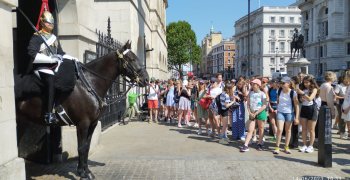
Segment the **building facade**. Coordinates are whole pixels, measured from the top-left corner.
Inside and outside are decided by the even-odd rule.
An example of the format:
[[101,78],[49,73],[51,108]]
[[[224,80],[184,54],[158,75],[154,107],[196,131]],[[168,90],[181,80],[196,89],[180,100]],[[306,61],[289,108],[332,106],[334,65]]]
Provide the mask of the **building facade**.
[[225,79],[230,79],[234,77],[234,73],[235,69],[234,67],[235,57],[235,44],[233,40],[231,39],[226,39],[224,40],[218,44],[212,47],[212,49],[208,56],[207,61],[208,59],[207,65],[208,63],[208,70],[209,74],[212,74],[221,73]]
[[320,76],[326,71],[337,71],[350,68],[350,0],[298,0],[299,5],[298,5],[301,10],[302,20],[302,33],[305,37],[305,45],[306,57],[312,63],[309,67],[311,75],[312,74]]
[[[147,70],[150,76],[160,79],[167,79],[170,75],[167,68],[167,56],[166,31],[166,8],[169,6],[167,0],[124,0],[106,1],[84,0],[76,0],[72,1],[57,1],[59,13],[59,33],[63,49],[73,56],[78,57],[82,62],[85,57],[86,51],[95,52],[95,44],[97,40],[96,29],[103,31],[107,28],[107,20],[110,16],[111,24],[111,33],[112,37],[123,43],[129,40],[132,42],[132,50],[143,63],[146,57],[146,64]],[[146,52],[146,50],[153,50]]]
[[[201,56],[201,61],[199,69],[196,75],[201,77],[205,77],[208,78],[212,75],[210,74],[211,72],[212,62],[213,61],[209,60],[210,55],[209,55],[212,49],[212,47],[218,44],[222,41],[222,33],[220,32],[215,32],[213,27],[212,27],[209,34],[207,34],[204,38],[201,43],[201,51],[202,49]],[[197,69],[199,68],[194,68]]]
[[0,20],[2,25],[0,30],[1,34],[0,43],[0,59],[1,57],[0,66],[0,140],[1,144],[0,153],[0,179],[13,180],[23,180],[26,178],[25,173],[25,167],[24,160],[18,157],[17,138],[16,131],[16,123],[15,104],[14,89],[13,68],[14,70],[13,43],[13,36],[12,29],[14,25],[12,9],[18,6],[17,0],[0,0]]
[[[290,45],[295,28],[300,29],[301,25],[301,19],[300,10],[295,6],[288,6],[284,7],[262,7],[252,12],[251,13],[250,25],[251,29],[250,34],[250,63],[248,63],[248,16],[246,15],[235,22],[235,33],[234,37],[236,44],[235,76],[246,75],[257,75],[271,77],[273,72],[286,72],[287,69],[285,63],[287,63],[291,56],[290,51]],[[248,64],[250,64],[251,73],[248,73],[249,69]]]

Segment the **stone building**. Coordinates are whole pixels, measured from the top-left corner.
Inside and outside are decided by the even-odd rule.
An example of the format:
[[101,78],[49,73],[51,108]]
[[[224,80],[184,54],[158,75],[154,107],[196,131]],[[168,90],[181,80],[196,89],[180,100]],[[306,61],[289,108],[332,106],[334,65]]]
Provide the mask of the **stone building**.
[[210,73],[211,61],[208,60],[209,54],[212,49],[212,47],[218,44],[222,41],[222,33],[220,32],[215,32],[213,27],[212,27],[209,34],[206,35],[202,41],[201,46],[201,51],[202,49],[201,56],[201,60],[199,69],[196,75],[201,77],[205,77],[208,78],[212,75]]
[[208,56],[208,67],[208,72],[211,74],[221,73],[225,79],[230,79],[234,77],[234,71],[235,71],[234,67],[235,61],[234,62],[235,56],[235,44],[233,40],[229,39],[224,39],[218,44],[212,47],[212,49]]
[[13,47],[13,37],[12,28],[14,24],[12,13],[12,9],[18,5],[16,0],[0,0],[0,18],[1,24],[0,53],[0,125],[0,141],[1,145],[0,152],[0,179],[13,180],[18,180],[25,179],[25,167],[23,158],[18,158],[16,127],[15,101],[14,94],[14,87],[13,70],[14,66]]
[[300,29],[300,10],[295,6],[272,7],[266,6],[251,12],[251,20],[250,25],[251,29],[250,42],[250,63],[248,63],[248,16],[246,15],[235,22],[235,34],[234,36],[236,44],[236,58],[235,62],[236,72],[236,76],[244,75],[248,75],[248,64],[250,64],[251,71],[249,75],[258,75],[271,77],[272,73],[277,71],[286,72],[286,64],[290,58],[290,44],[294,28]]
[[306,58],[312,63],[309,67],[310,73],[318,76],[322,75],[326,71],[337,71],[350,68],[350,0],[299,0],[298,5],[301,10],[302,20],[302,33],[305,37],[305,42]]

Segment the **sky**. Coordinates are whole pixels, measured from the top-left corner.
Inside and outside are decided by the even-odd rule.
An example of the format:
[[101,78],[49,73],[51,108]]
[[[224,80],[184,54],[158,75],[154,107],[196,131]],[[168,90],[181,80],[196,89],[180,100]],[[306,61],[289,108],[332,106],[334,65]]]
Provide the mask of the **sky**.
[[[190,23],[197,36],[197,42],[199,45],[201,41],[210,31],[211,26],[213,25],[215,31],[221,31],[224,38],[231,38],[234,33],[234,22],[248,13],[248,0],[168,0],[169,5],[167,9],[167,24],[181,20],[184,20]],[[286,6],[296,2],[296,0],[260,0],[261,6]],[[258,9],[259,5],[259,0],[251,0],[251,11]]]

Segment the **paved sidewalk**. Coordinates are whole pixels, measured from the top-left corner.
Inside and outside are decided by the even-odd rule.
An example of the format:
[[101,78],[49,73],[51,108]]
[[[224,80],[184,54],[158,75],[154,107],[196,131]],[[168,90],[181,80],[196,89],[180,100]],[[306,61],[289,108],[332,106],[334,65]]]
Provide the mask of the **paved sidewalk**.
[[[312,179],[350,179],[350,151],[349,153],[350,140],[339,140],[339,135],[334,135],[333,142],[333,168],[322,168],[317,165],[317,151],[311,154],[300,153],[293,149],[291,156],[283,153],[275,157],[271,151],[274,145],[270,143],[265,143],[270,146],[269,150],[261,152],[256,151],[253,144],[249,152],[244,153],[240,153],[238,148],[242,143],[237,141],[232,142],[228,145],[223,145],[219,144],[217,139],[212,139],[204,135],[197,135],[195,129],[191,128],[178,128],[173,125],[165,124],[150,124],[142,122],[132,122],[125,126],[115,126],[103,134],[99,149],[90,157],[89,167],[96,176],[96,179],[186,179],[285,179],[291,179],[295,180],[299,178]],[[56,164],[47,166],[35,164],[27,164],[27,177],[33,179],[76,179],[75,170],[77,162],[72,160],[62,164]]]

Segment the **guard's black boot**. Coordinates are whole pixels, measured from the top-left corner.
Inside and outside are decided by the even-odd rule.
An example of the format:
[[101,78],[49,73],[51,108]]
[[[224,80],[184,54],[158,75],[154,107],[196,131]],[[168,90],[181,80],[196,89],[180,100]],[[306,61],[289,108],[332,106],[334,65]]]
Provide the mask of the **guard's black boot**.
[[47,125],[54,125],[58,123],[58,120],[55,114],[53,113],[46,113],[44,119],[45,117],[45,121]]

